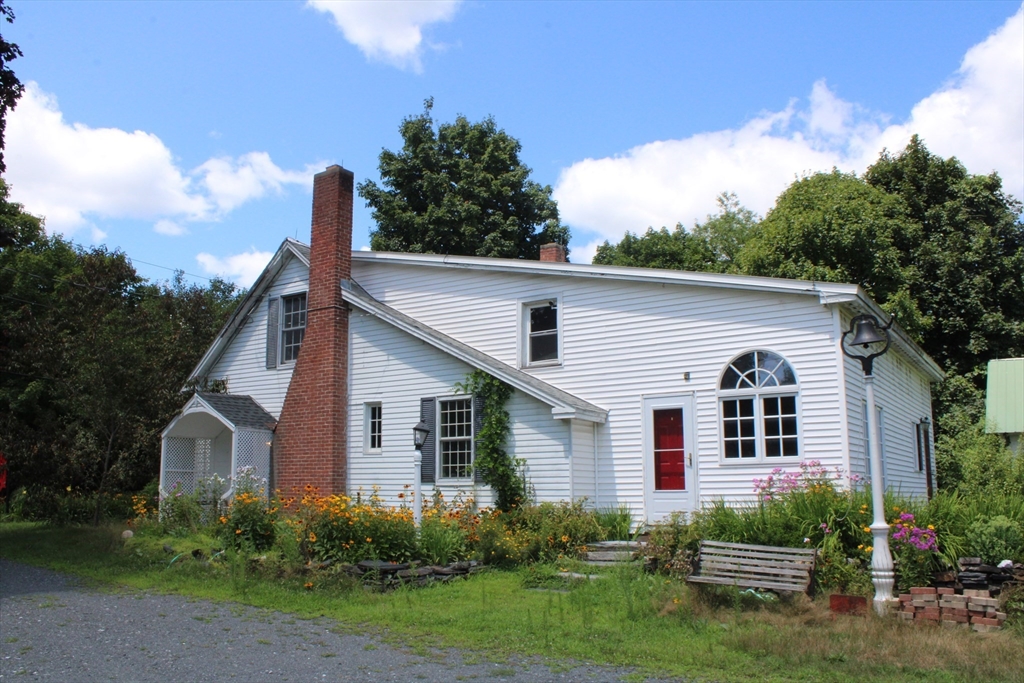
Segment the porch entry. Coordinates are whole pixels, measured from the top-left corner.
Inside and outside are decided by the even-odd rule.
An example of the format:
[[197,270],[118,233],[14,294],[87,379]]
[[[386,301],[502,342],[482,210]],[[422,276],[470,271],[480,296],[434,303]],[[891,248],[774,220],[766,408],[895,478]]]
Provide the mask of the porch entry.
[[693,394],[670,396],[648,397],[643,398],[643,436],[645,484],[645,502],[647,521],[651,523],[661,521],[676,511],[692,511],[695,507],[697,486],[695,448],[695,431],[693,415]]

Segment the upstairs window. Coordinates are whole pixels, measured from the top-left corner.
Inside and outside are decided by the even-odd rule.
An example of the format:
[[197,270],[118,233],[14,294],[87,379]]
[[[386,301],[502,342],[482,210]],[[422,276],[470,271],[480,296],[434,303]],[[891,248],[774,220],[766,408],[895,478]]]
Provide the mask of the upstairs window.
[[301,294],[282,298],[281,351],[282,364],[296,361],[304,336],[307,318],[307,296],[305,292]]
[[556,364],[560,361],[559,316],[557,299],[526,304],[524,308],[525,317],[526,341],[525,365]]
[[798,409],[797,377],[788,362],[777,354],[766,351],[754,351],[740,356],[730,363],[723,374],[720,386],[723,456],[726,461],[739,461],[770,460],[799,456]]

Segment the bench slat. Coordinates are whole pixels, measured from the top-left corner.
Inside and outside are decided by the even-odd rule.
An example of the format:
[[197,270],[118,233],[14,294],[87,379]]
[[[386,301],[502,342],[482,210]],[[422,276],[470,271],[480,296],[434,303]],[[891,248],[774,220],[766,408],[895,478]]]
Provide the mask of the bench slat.
[[710,548],[707,549],[701,548],[700,552],[701,556],[744,557],[771,560],[776,560],[781,562],[803,564],[812,564],[814,561],[814,557],[805,555],[795,556],[789,556],[776,553],[766,553],[743,550],[725,550]]
[[725,577],[705,576],[694,575],[688,578],[688,582],[724,585],[731,585],[739,587],[744,587],[763,588],[772,590],[792,592],[802,592],[806,589],[804,585],[792,584],[785,584],[776,582],[764,581],[739,581]]
[[790,555],[799,555],[816,556],[816,550],[814,549],[755,545],[751,544],[742,544],[710,540],[701,542],[701,547],[718,548],[728,548],[740,550],[746,550],[762,552],[773,552]]
[[745,572],[753,574],[783,575],[785,576],[806,577],[808,573],[807,569],[776,567],[765,567],[749,564],[745,562],[728,562],[720,560],[712,561],[706,560],[702,560],[700,565],[702,573],[708,570],[720,571]]
[[727,560],[744,560],[748,561],[752,564],[760,564],[767,566],[810,567],[815,563],[811,560],[803,558],[797,560],[793,560],[777,557],[759,557],[759,553],[728,553],[700,550],[700,560],[706,559],[713,560],[720,558]]

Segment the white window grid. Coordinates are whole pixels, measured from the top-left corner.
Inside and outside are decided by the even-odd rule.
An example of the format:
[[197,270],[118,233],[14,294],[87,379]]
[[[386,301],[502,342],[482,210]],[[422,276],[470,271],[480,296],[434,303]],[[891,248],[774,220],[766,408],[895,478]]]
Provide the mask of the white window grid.
[[365,432],[364,451],[372,453],[379,453],[382,449],[382,404],[378,402],[365,403]]
[[439,400],[438,420],[440,470],[442,479],[453,479],[468,478],[471,472],[473,457],[473,411],[471,397]]
[[800,453],[799,414],[799,397],[796,376],[788,362],[781,356],[769,351],[753,351],[737,357],[727,367],[719,384],[723,451],[722,458],[724,462],[772,461],[784,458],[798,457]]
[[307,321],[307,295],[304,293],[282,298],[281,351],[282,363],[293,362],[297,357],[303,340]]

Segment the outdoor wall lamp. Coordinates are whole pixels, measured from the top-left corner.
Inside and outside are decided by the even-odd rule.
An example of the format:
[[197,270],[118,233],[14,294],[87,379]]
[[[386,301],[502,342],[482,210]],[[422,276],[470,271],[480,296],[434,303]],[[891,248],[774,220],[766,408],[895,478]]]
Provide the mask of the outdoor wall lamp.
[[414,446],[415,450],[414,463],[414,497],[413,504],[414,522],[417,527],[421,525],[422,505],[421,487],[422,471],[422,449],[430,433],[430,428],[422,419],[413,428]]
[[[866,314],[853,317],[850,329],[844,332],[841,339],[842,350],[845,355],[860,362],[864,375],[867,415],[867,425],[871,474],[873,522],[870,528],[873,538],[872,561],[872,580],[875,590],[873,603],[876,611],[881,615],[885,614],[893,598],[894,566],[889,544],[889,526],[885,518],[881,452],[877,411],[875,407],[873,361],[888,350],[891,340],[889,332],[894,319],[882,327],[873,315]],[[846,340],[852,332],[853,340]],[[880,350],[876,345],[884,343]],[[855,352],[859,348],[864,352]]]

